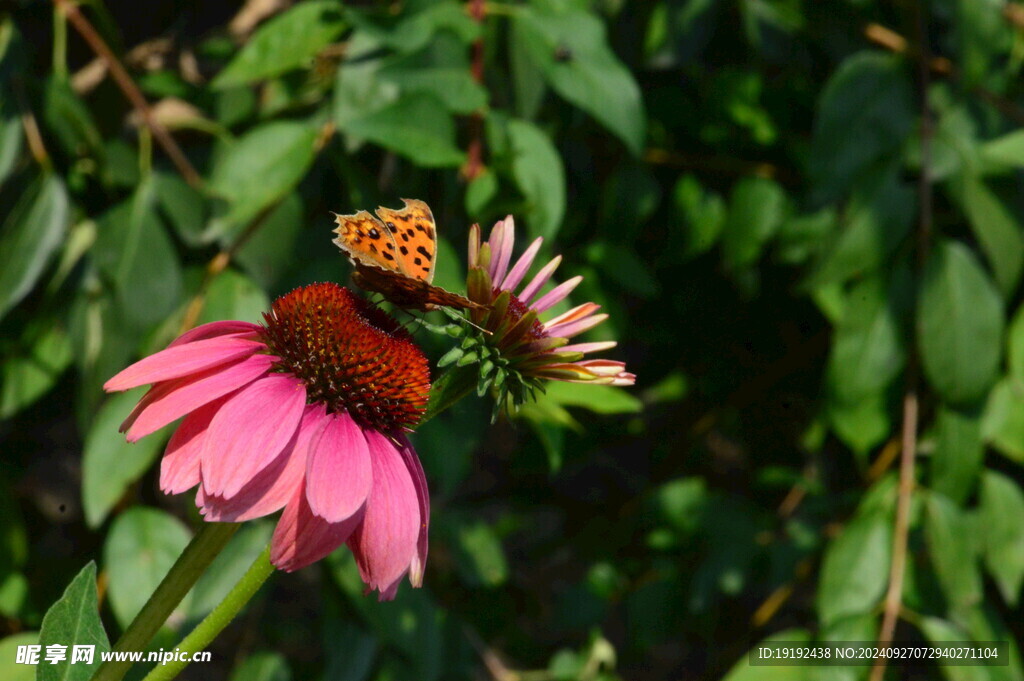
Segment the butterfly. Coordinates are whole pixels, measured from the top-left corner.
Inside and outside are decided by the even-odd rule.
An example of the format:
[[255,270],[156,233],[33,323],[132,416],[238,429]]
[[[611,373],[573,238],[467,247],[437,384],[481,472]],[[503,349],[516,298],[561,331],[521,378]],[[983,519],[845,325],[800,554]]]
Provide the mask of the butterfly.
[[430,209],[422,200],[402,199],[405,205],[401,211],[378,207],[374,216],[367,211],[360,211],[352,215],[334,215],[338,225],[333,231],[339,236],[332,242],[345,252],[355,267],[352,280],[363,289],[380,293],[389,301],[400,307],[427,311],[442,306],[463,309],[483,309],[481,305],[461,296],[432,285],[437,248],[436,226]]

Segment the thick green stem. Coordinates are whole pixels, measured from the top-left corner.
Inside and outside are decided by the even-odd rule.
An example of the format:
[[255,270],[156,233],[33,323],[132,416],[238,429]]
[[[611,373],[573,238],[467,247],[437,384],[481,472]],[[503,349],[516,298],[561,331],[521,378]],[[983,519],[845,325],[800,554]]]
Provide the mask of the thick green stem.
[[[205,523],[189,544],[114,647],[114,651],[144,651],[152,639],[173,611],[239,528],[239,523]],[[92,681],[120,681],[132,665],[132,661],[108,661],[100,667]]]
[[192,659],[195,654],[204,650],[223,629],[231,622],[267,579],[276,570],[269,560],[270,550],[269,544],[237,584],[233,588],[221,603],[176,647],[180,657],[188,661],[174,660],[165,665],[157,666],[145,677],[144,681],[169,681],[177,676]]
[[[142,681],[171,681],[190,663],[196,653],[203,651],[237,615],[275,570],[269,559],[270,550],[268,546],[224,599],[176,648],[177,659],[155,667]],[[434,382],[428,407],[422,423],[427,421],[450,407],[474,390],[477,384],[477,371],[474,366],[454,367]],[[124,672],[122,671],[115,676],[96,676],[93,681],[119,681]],[[117,649],[143,650],[139,645],[125,646],[123,637]],[[151,633],[142,644],[143,646],[151,637]],[[191,544],[186,550],[187,555],[192,548]],[[172,606],[160,621],[162,623]],[[183,591],[176,603],[185,595]],[[179,563],[186,557],[184,553]],[[101,673],[107,668],[103,666]]]

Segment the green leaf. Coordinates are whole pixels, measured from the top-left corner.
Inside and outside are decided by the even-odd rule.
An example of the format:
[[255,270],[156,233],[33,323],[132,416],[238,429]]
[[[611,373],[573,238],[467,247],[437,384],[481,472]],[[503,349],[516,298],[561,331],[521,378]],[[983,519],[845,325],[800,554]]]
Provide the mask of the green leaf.
[[463,558],[457,563],[465,580],[471,585],[479,585],[487,587],[496,587],[505,583],[508,577],[509,570],[501,542],[491,526],[480,521],[460,527],[456,541]]
[[176,174],[158,171],[153,173],[153,182],[160,208],[177,235],[186,244],[193,247],[204,245],[213,240],[213,235],[206,230],[206,200],[200,192],[189,185]]
[[980,146],[979,152],[982,159],[991,163],[1015,167],[1024,167],[1024,129],[1018,129],[1005,135],[986,142]]
[[21,120],[7,97],[0,101],[0,187],[4,183],[13,171],[18,161],[21,157],[24,134]]
[[226,269],[214,278],[207,289],[203,310],[197,322],[198,324],[228,319],[260,323],[264,321],[262,314],[270,309],[270,300],[262,289],[246,275],[233,269]]
[[852,288],[847,296],[844,312],[835,329],[828,365],[828,388],[838,401],[851,404],[881,394],[902,371],[906,354],[900,320],[906,317],[909,302],[911,281],[905,270],[890,280],[877,276],[866,278]]
[[93,420],[85,441],[82,466],[82,503],[87,524],[94,529],[102,523],[130,485],[149,469],[161,450],[167,434],[172,426],[145,437],[134,443],[128,443],[123,433],[119,432],[119,426],[130,413],[145,391],[140,388],[110,397]]
[[[36,666],[17,663],[17,651],[20,646],[37,645],[39,640],[37,632],[23,632],[0,639],[0,677],[6,681],[36,681]],[[39,659],[43,659],[42,652]]]
[[60,244],[69,224],[70,210],[69,201],[62,179],[54,173],[47,173],[22,194],[0,229],[0,319],[30,292]]
[[627,391],[616,387],[604,385],[588,385],[584,383],[573,383],[552,381],[547,384],[544,397],[564,406],[582,407],[595,413],[604,414],[639,413],[643,408],[642,402]]
[[544,4],[524,5],[512,16],[516,30],[530,59],[554,91],[592,116],[607,129],[621,139],[633,154],[639,156],[644,146],[646,121],[640,89],[629,70],[622,64],[608,45],[604,24],[591,13],[553,2]]
[[817,199],[823,203],[841,197],[859,176],[881,160],[897,156],[913,127],[916,113],[913,101],[913,91],[903,57],[866,50],[846,58],[828,81],[819,99],[809,160],[808,176],[813,178]]
[[297,68],[310,68],[314,56],[341,34],[345,27],[340,3],[333,0],[309,0],[298,4],[260,26],[238,53],[210,84],[212,89],[223,89],[272,77]]
[[432,167],[459,166],[464,160],[464,153],[455,145],[455,127],[451,116],[432,95],[405,95],[384,108],[348,121],[338,127],[351,136],[372,142],[408,158],[419,166]]
[[52,75],[46,81],[44,95],[43,114],[47,127],[54,132],[68,154],[75,156],[83,156],[102,153],[102,138],[89,110],[71,87],[69,81]]
[[828,418],[835,433],[853,452],[863,459],[869,450],[885,440],[890,433],[891,424],[884,394],[877,393],[865,397],[854,403],[846,403],[839,401],[831,401],[828,406]]
[[[925,616],[917,620],[917,624],[927,640],[937,644],[948,643],[952,641],[966,641],[971,639],[962,629],[947,621],[936,617]],[[948,681],[987,681],[991,678],[987,667],[973,666],[942,665],[940,661],[940,667],[944,673],[942,678]]]
[[411,68],[403,63],[401,68],[394,66],[381,69],[378,78],[396,84],[404,94],[422,93],[433,97],[444,104],[449,112],[461,114],[469,114],[482,109],[487,105],[488,94],[486,89],[474,80],[469,70],[465,68],[442,67]]
[[72,359],[71,345],[66,332],[60,325],[55,323],[42,331],[26,355],[9,355],[0,367],[0,420],[6,419],[33,403],[49,391],[71,363]]
[[943,495],[932,492],[926,496],[924,528],[932,565],[944,595],[954,612],[964,612],[982,600],[982,586],[973,536],[973,528],[967,515],[952,501]]
[[1019,224],[996,196],[977,178],[966,176],[963,180],[962,200],[966,217],[986,256],[992,267],[996,282],[1003,294],[1010,295],[1019,283],[1024,260],[1024,238]]
[[209,186],[210,190],[230,201],[227,211],[212,220],[210,228],[223,243],[227,243],[264,210],[290,192],[305,175],[315,158],[316,129],[307,124],[291,121],[273,121],[252,129],[217,156],[212,169]]
[[753,177],[740,180],[734,187],[730,198],[728,211],[722,236],[723,256],[727,265],[734,270],[743,268],[756,262],[764,245],[774,234],[783,220],[786,203],[785,193],[777,183],[771,180]]
[[913,189],[899,179],[896,166],[890,166],[865,175],[855,187],[841,218],[839,227],[826,242],[806,284],[807,288],[818,288],[826,284],[844,282],[852,277],[870,272],[883,266],[909,233],[915,210],[915,195]]
[[727,213],[725,203],[720,195],[706,190],[695,176],[687,174],[676,183],[674,194],[675,206],[683,223],[685,246],[685,251],[688,256],[695,256],[710,250],[718,240],[726,223]]
[[982,434],[986,442],[1005,456],[1020,463],[1024,463],[1024,378],[1008,377],[996,384],[990,393],[982,420]]
[[[134,618],[165,576],[190,540],[190,532],[178,519],[158,509],[135,506],[116,518],[111,527],[104,546],[104,564],[109,577],[109,592],[112,609],[119,623],[124,627]],[[187,609],[187,597],[176,610]]]
[[[37,681],[88,681],[101,662],[101,654],[111,649],[99,615],[95,562],[89,562],[70,583],[59,600],[49,609],[43,619],[38,643],[43,647],[44,654],[48,645],[67,646],[65,660],[56,664],[42,663],[37,668]],[[91,665],[81,661],[71,664],[74,645],[95,645],[95,652]]]
[[261,651],[250,656],[233,670],[230,681],[291,681],[292,675],[286,658],[279,653],[270,651]]
[[156,196],[153,183],[147,181],[140,184],[132,198],[115,206],[98,220],[97,238],[92,252],[99,267],[113,284],[120,311],[132,325],[138,328],[146,328],[164,319],[179,304],[183,289],[182,273],[176,250],[159,219],[156,210]]
[[993,577],[1005,601],[1012,607],[1017,607],[1024,579],[1024,494],[1019,485],[1010,478],[996,471],[987,471],[982,477],[979,509],[981,518],[981,529],[983,536],[983,557],[986,568]]
[[[752,666],[750,662],[750,652],[742,654],[740,659],[724,678],[723,681],[804,681],[810,678],[815,669],[808,666]],[[762,640],[755,648],[778,642],[782,642],[802,644],[810,643],[812,637],[808,631],[794,628],[780,631]]]
[[925,373],[929,381],[944,399],[953,404],[967,404],[982,399],[996,378],[1001,355],[1004,322],[1001,297],[969,250],[960,243],[945,241],[936,244],[925,268],[918,307],[917,339]]
[[517,185],[527,200],[528,230],[531,237],[542,236],[552,239],[560,229],[566,208],[566,183],[565,172],[560,155],[546,134],[530,122],[515,120],[509,120],[506,128],[511,156],[512,173]]
[[1020,305],[1017,310],[1009,326],[1006,340],[1008,373],[1012,378],[1024,379],[1024,305]]
[[257,230],[247,239],[235,254],[235,260],[265,289],[272,289],[274,285],[290,267],[294,266],[296,258],[295,245],[304,227],[304,205],[298,193],[292,192],[270,211]]
[[823,559],[816,603],[819,617],[823,625],[827,626],[843,618],[871,612],[884,594],[888,581],[892,536],[891,520],[886,513],[872,512],[855,517],[829,545]]
[[984,458],[984,448],[981,435],[981,417],[979,409],[957,410],[940,406],[936,416],[936,447],[930,461],[931,488],[962,505],[972,492]]

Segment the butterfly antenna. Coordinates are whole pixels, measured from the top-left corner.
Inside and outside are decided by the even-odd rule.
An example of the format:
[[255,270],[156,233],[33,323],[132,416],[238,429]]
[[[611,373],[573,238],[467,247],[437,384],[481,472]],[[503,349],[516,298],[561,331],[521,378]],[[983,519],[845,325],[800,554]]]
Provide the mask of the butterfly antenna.
[[454,321],[461,323],[466,323],[486,335],[493,335],[492,332],[478,325],[470,318],[457,313],[446,307],[441,307],[444,314]]

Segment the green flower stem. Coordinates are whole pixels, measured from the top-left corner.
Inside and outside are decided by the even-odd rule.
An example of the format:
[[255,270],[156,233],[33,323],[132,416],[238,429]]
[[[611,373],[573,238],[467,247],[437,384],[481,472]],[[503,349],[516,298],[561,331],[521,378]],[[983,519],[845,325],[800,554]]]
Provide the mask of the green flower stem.
[[[254,562],[225,598],[176,648],[182,658],[191,660],[195,653],[203,651],[237,615],[275,570],[269,559],[270,551],[269,545]],[[472,366],[454,367],[434,382],[427,411],[420,424],[424,423],[453,405],[474,390],[477,384],[477,369]],[[169,681],[175,678],[189,662],[175,660],[155,667],[142,681]],[[141,636],[133,638],[130,646],[125,643],[128,632],[118,644],[117,650],[142,650],[173,608],[187,592],[187,587],[174,601],[143,640]],[[199,542],[199,538],[212,527],[218,527],[224,524],[210,523],[200,533],[175,565],[165,582],[171,579],[180,564]],[[104,676],[106,664],[92,681],[119,681],[130,663],[123,663],[124,669]],[[223,545],[220,545],[202,567],[206,567]],[[238,525],[230,525],[232,534]],[[187,585],[193,584],[198,574]],[[164,587],[163,582],[157,593]]]
[[[183,658],[191,660],[194,654],[204,650],[212,641],[238,614],[275,570],[269,559],[270,549],[269,544],[250,567],[242,578],[232,589],[221,603],[176,647]],[[156,666],[144,679],[144,681],[171,681],[187,666],[188,662],[175,660],[165,665]]]
[[[239,523],[205,523],[188,545],[138,614],[125,631],[115,646],[113,651],[143,651],[173,611],[239,528]],[[120,681],[132,665],[132,661],[108,661],[100,667],[92,681]]]

